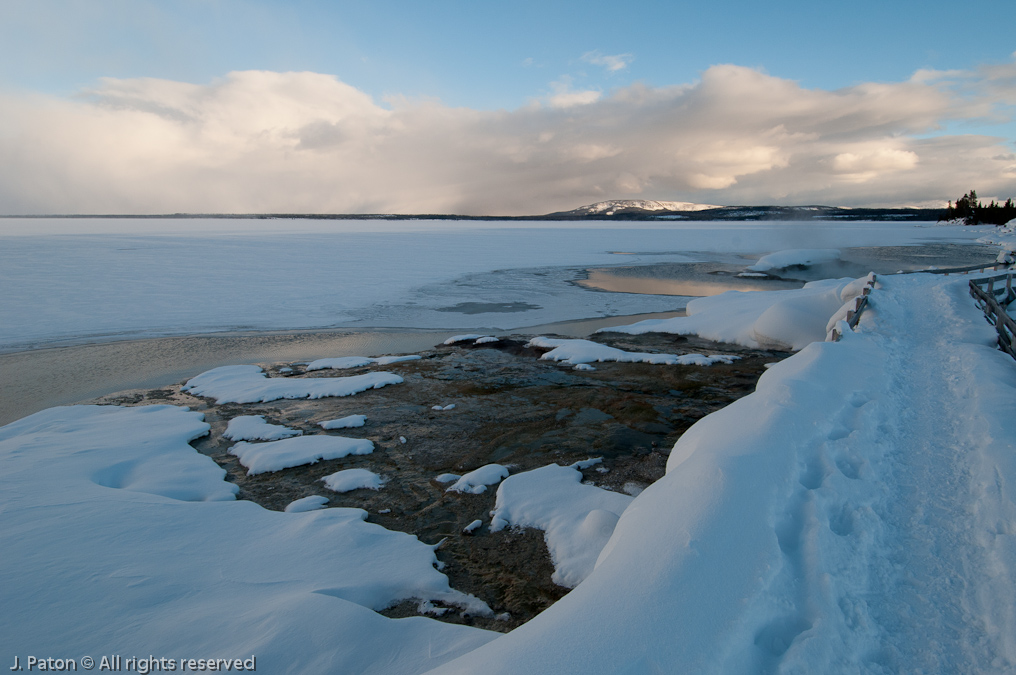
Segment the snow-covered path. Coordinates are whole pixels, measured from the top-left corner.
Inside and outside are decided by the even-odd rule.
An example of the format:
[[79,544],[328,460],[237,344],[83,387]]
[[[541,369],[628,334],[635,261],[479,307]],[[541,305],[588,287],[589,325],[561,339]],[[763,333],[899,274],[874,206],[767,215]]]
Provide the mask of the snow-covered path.
[[[990,672],[1016,667],[1016,626],[1013,603],[1012,513],[1007,522],[999,519],[998,507],[1006,505],[1003,474],[991,463],[1000,443],[1013,450],[1012,428],[999,428],[1009,420],[995,418],[992,413],[1012,414],[1012,383],[1016,365],[1001,352],[987,353],[970,339],[981,334],[984,322],[972,326],[965,284],[939,284],[921,292],[879,294],[878,304],[895,320],[880,323],[879,337],[892,373],[883,407],[887,471],[893,487],[879,516],[885,520],[885,556],[873,561],[873,593],[890,600],[873,605],[873,615],[885,634],[882,658],[896,671],[951,672]],[[1008,401],[996,400],[999,384],[1004,386]]]
[[858,333],[848,333],[840,343],[815,343],[765,373],[753,394],[700,421],[679,440],[672,453],[667,475],[640,495],[623,514],[593,573],[576,590],[531,622],[441,668],[440,672],[953,673],[1016,673],[1016,510],[1012,487],[1016,482],[1016,362],[994,348],[994,334],[968,296],[965,278],[920,276],[883,278]]

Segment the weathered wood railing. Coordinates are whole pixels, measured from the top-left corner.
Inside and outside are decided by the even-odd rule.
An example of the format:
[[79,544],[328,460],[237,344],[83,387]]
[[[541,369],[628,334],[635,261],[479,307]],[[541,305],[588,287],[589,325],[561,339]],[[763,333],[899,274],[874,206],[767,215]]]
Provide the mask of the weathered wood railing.
[[[855,298],[855,305],[853,309],[848,311],[845,319],[848,325],[851,330],[855,329],[860,319],[862,313],[868,304],[868,297],[876,282],[876,274],[871,272],[868,276],[867,282],[863,288],[861,294]],[[830,341],[838,341],[843,337],[838,328],[833,327],[830,333]]]
[[[1011,272],[990,277],[971,280],[969,284],[971,295],[982,309],[989,322],[995,327],[998,334],[998,340],[999,348],[1012,356],[1016,359],[1016,322],[1007,313],[1005,307],[1016,298],[1013,288]],[[1005,281],[997,288],[994,282]]]
[[899,274],[913,274],[924,273],[945,275],[954,274],[967,274],[971,272],[982,272],[988,270],[996,270],[1009,266],[1005,263],[996,262],[994,263],[983,264],[961,267],[933,269],[928,269],[896,272]]

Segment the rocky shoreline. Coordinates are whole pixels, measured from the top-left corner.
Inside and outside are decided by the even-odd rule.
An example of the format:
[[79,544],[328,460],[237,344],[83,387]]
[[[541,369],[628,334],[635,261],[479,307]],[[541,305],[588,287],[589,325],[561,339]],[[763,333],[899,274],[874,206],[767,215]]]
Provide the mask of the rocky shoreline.
[[[497,486],[479,494],[452,492],[434,479],[442,473],[464,473],[493,462],[508,466],[513,474],[553,463],[564,465],[600,456],[603,462],[582,471],[584,481],[609,490],[636,494],[663,475],[669,451],[679,436],[700,418],[753,391],[765,365],[789,356],[784,352],[754,350],[689,337],[655,334],[636,336],[600,332],[593,340],[632,352],[735,354],[739,360],[707,367],[634,363],[598,363],[588,371],[538,358],[547,350],[527,347],[528,336],[514,336],[479,345],[464,342],[421,351],[419,360],[333,371],[306,372],[303,364],[265,364],[271,377],[335,377],[384,370],[405,378],[403,384],[368,391],[349,397],[217,405],[213,400],[182,393],[178,387],[120,392],[94,401],[105,404],[138,405],[169,402],[203,412],[212,432],[192,445],[221,465],[239,489],[238,497],[280,511],[297,499],[317,494],[329,500],[328,506],[366,509],[369,522],[416,535],[423,543],[440,544],[436,553],[453,587],[483,599],[500,618],[468,616],[448,610],[436,618],[502,631],[513,629],[552,604],[569,590],[551,582],[553,566],[541,532],[534,530],[488,530]],[[307,435],[333,434],[372,440],[375,452],[250,476],[229,450],[233,443],[222,436],[230,419],[242,415],[263,415],[268,422],[300,430]],[[366,468],[387,478],[381,490],[359,489],[341,494],[328,490],[320,478],[345,468]],[[354,414],[368,417],[363,428],[322,431],[319,422]],[[381,613],[394,617],[415,615],[426,609],[405,601]],[[478,518],[484,524],[468,534],[463,529]]]

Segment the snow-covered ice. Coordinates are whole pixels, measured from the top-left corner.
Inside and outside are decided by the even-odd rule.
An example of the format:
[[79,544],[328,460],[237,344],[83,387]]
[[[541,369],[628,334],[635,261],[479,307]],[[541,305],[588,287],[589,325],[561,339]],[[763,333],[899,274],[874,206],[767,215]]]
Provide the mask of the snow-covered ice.
[[779,270],[798,265],[805,266],[835,261],[840,259],[841,252],[837,249],[788,249],[771,253],[761,257],[756,263],[748,267],[748,270],[758,272],[767,272],[775,270]]
[[324,421],[319,423],[320,427],[326,430],[331,430],[347,428],[356,428],[364,426],[367,418],[366,415],[359,414],[355,414],[340,418]]
[[234,501],[236,486],[223,480],[225,471],[187,444],[210,430],[200,414],[173,406],[137,407],[79,406],[49,409],[0,428],[0,491],[3,515],[0,519],[0,634],[12,653],[63,656],[126,654],[184,657],[256,655],[258,671],[316,673],[352,672],[419,673],[492,639],[496,633],[419,618],[390,620],[373,611],[410,598],[439,601],[477,613],[488,611],[479,600],[450,589],[446,576],[435,569],[435,550],[414,537],[364,522],[366,511],[335,507],[307,513],[274,513],[248,501]]
[[539,358],[543,360],[551,360],[577,366],[594,362],[603,362],[612,361],[617,362],[671,365],[691,365],[708,366],[717,363],[729,364],[741,357],[729,355],[719,355],[707,356],[699,354],[687,354],[683,355],[629,352],[591,341],[580,339],[562,339],[537,337],[530,340],[527,346],[550,349]]
[[365,469],[354,468],[339,471],[324,477],[321,479],[329,490],[342,493],[362,488],[366,489],[379,490],[386,482],[382,476]]
[[373,364],[384,365],[421,359],[420,355],[397,355],[372,358],[355,356],[317,359],[309,363],[306,368],[307,371],[311,371],[327,369],[346,369],[364,366]]
[[803,288],[771,291],[728,291],[718,295],[694,299],[687,304],[687,316],[661,320],[652,319],[625,326],[617,326],[606,330],[631,334],[654,332],[681,334],[693,334],[713,340],[738,344],[753,348],[799,350],[812,342],[825,339],[830,317],[861,291],[867,278],[857,279],[837,279],[809,282]]
[[[715,253],[762,254],[794,247],[835,248],[947,241],[969,242],[995,228],[965,227],[915,227],[913,223],[691,222],[576,222],[364,221],[153,219],[30,219],[0,220],[0,351],[73,339],[98,340],[230,330],[299,329],[321,327],[398,327],[437,328],[475,333],[591,317],[669,311],[684,305],[674,297],[592,292],[569,283],[583,267],[700,261]],[[454,312],[461,303],[516,304],[524,311]]]
[[329,499],[318,495],[312,495],[293,501],[285,507],[284,512],[289,513],[299,513],[317,510],[323,508],[329,501]]
[[552,579],[557,584],[571,588],[576,586],[592,572],[598,556],[609,539],[620,516],[632,501],[632,497],[581,483],[582,475],[579,469],[595,465],[596,459],[564,467],[554,464],[514,475],[504,480],[498,488],[495,509],[492,514],[491,531],[497,531],[509,526],[537,528],[543,531],[555,569]]
[[[452,485],[446,490],[474,494],[480,494],[486,491],[487,487],[498,483],[509,475],[508,468],[498,464],[489,464],[458,477]],[[447,482],[442,480],[452,474],[444,474],[437,478],[438,482]]]
[[237,441],[255,441],[260,440],[264,441],[277,440],[294,436],[301,435],[302,431],[289,428],[283,425],[276,425],[267,423],[262,415],[246,415],[236,417],[230,420],[223,435],[227,439]]
[[248,468],[248,476],[314,463],[323,460],[337,459],[351,455],[365,455],[374,452],[373,441],[328,435],[320,436],[302,436],[275,441],[256,443],[241,442],[234,445],[229,449],[229,453],[237,457],[242,465]]
[[403,382],[403,378],[392,373],[375,372],[341,378],[269,378],[260,367],[251,365],[234,365],[214,368],[190,379],[181,389],[194,395],[215,398],[217,403],[243,403],[266,402],[281,399],[340,397],[348,396],[365,391]]

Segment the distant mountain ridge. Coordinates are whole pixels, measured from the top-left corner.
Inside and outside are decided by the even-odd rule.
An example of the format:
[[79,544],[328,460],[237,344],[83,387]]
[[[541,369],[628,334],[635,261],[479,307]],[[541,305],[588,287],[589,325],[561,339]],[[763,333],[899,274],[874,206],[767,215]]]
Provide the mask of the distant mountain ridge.
[[693,203],[646,200],[609,200],[580,207],[572,210],[541,215],[512,216],[446,214],[340,214],[266,213],[227,214],[217,213],[134,214],[100,214],[0,215],[0,218],[133,218],[174,219],[200,218],[243,219],[378,220],[464,220],[487,221],[557,221],[590,220],[645,221],[749,221],[766,220],[817,221],[867,220],[872,221],[938,221],[946,209],[904,208],[850,208],[815,205],[803,206],[720,206]]
[[594,219],[623,220],[690,220],[699,221],[722,220],[739,221],[762,220],[871,220],[879,221],[903,220],[918,221],[937,221],[943,212],[943,209],[905,208],[850,208],[819,205],[795,206],[720,206],[682,202],[674,202],[643,200],[610,200],[580,207],[569,211],[557,212],[535,218],[550,220]]
[[631,214],[638,215],[663,211],[679,212],[698,211],[721,208],[721,206],[686,202],[660,201],[650,200],[608,200],[584,206],[568,211],[548,214],[548,217],[559,216],[593,216],[597,215],[610,216]]

